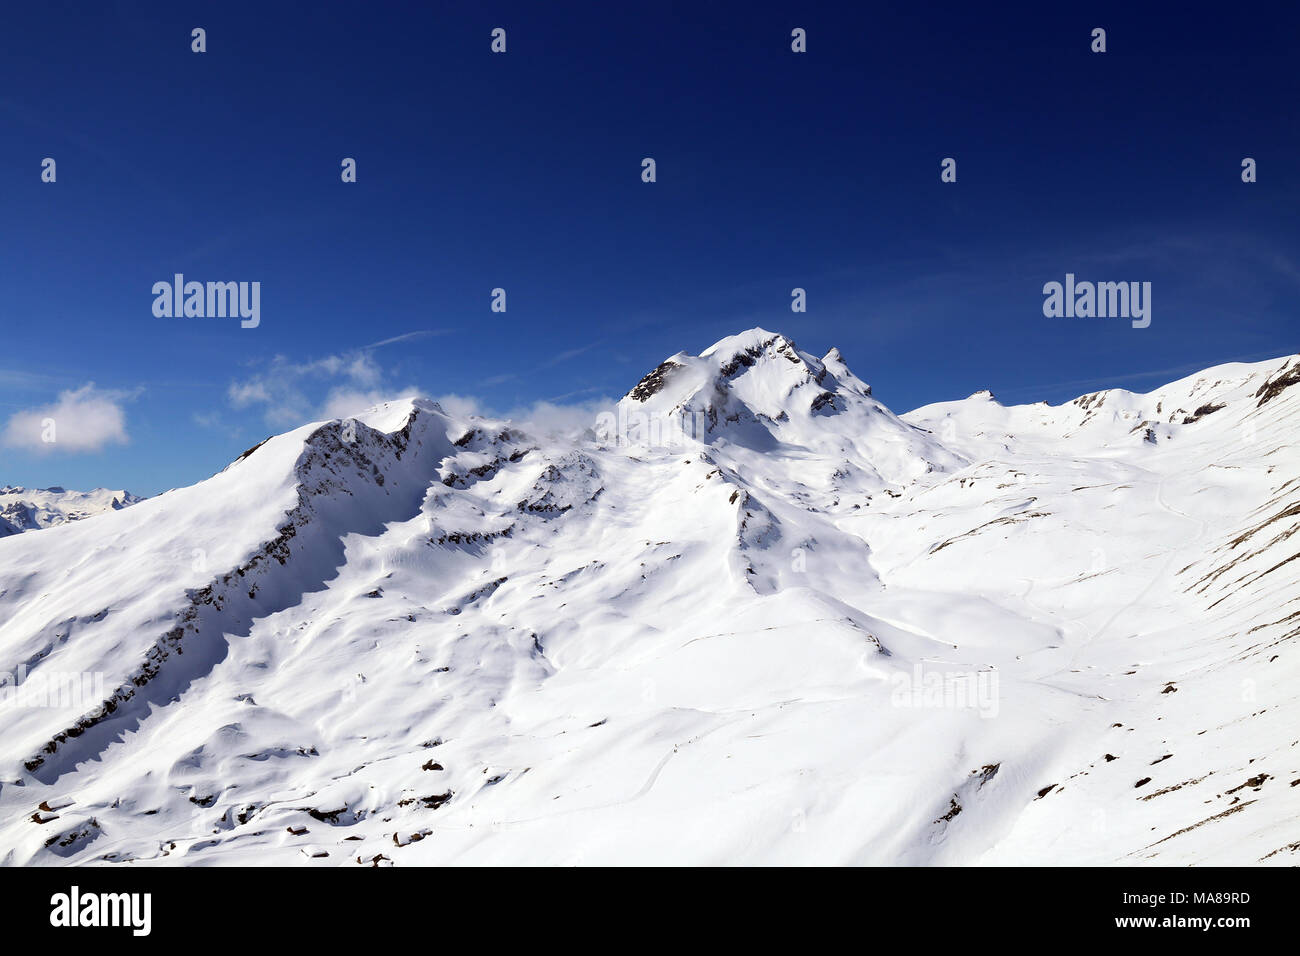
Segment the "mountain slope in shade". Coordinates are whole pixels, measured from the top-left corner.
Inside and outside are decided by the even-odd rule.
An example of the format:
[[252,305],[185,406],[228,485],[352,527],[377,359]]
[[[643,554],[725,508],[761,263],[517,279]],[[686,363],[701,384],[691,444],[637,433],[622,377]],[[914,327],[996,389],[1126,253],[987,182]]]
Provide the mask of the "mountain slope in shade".
[[1295,863],[1300,771],[1293,686],[1300,675],[1300,454],[1295,447],[1300,357],[1211,369],[1146,395],[1105,391],[1059,406],[1003,407],[988,393],[895,416],[833,349],[820,358],[757,328],[660,364],[581,438],[542,438],[511,422],[453,415],[427,400],[397,402],[274,437],[207,481],[98,517],[0,541],[0,667],[20,683],[0,688],[0,859],[4,862],[268,863],[314,865],[485,863]]

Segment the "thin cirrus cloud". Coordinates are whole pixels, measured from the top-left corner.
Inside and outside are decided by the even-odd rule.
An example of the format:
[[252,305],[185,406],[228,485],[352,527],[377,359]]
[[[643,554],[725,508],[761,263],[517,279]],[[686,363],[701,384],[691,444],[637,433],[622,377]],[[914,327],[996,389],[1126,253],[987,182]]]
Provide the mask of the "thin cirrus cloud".
[[0,436],[0,445],[39,454],[97,452],[109,445],[123,445],[129,442],[124,404],[137,396],[140,390],[129,391],[98,389],[92,381],[78,388],[62,391],[55,403],[22,410],[9,417]]
[[452,334],[453,329],[425,329],[402,334],[376,342],[364,347],[364,351],[393,344],[416,340],[425,338]]

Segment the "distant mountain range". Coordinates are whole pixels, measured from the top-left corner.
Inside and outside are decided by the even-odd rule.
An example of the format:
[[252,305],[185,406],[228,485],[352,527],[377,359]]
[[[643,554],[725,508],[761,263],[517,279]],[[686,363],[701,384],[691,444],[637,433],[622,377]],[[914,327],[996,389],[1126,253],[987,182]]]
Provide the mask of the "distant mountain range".
[[59,486],[42,489],[28,489],[16,486],[2,486],[0,490],[0,537],[55,526],[112,510],[117,510],[138,503],[142,498],[121,490],[95,489],[89,492],[67,491]]

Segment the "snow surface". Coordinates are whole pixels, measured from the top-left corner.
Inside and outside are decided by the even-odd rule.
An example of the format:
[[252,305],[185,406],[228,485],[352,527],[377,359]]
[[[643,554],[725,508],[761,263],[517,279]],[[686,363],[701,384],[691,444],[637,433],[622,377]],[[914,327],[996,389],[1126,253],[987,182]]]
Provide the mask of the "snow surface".
[[1300,673],[1300,456],[1295,445],[1300,356],[1210,369],[1144,395],[1111,389],[1061,405],[1002,406],[988,393],[895,416],[834,350],[819,358],[757,328],[660,365],[584,436],[538,439],[514,423],[453,415],[422,399],[393,403],[272,438],[209,480],[85,520],[0,539],[0,669],[27,683],[84,674],[92,691],[24,703],[13,686],[0,689],[0,862],[31,863],[398,865],[521,863],[1295,864],[1300,843],[1300,746],[1294,688]]

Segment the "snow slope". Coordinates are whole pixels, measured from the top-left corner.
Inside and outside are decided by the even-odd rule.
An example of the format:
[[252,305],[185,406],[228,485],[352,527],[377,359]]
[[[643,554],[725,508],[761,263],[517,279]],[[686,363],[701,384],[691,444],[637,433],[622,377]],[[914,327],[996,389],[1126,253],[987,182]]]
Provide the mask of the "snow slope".
[[211,479],[97,518],[0,540],[0,669],[15,677],[0,693],[0,862],[46,863],[389,865],[465,863],[1294,863],[1300,842],[1300,748],[1294,699],[1300,630],[1300,455],[1295,448],[1300,357],[1211,369],[1145,395],[1108,390],[1059,406],[1003,407],[985,393],[896,417],[833,349],[821,359],[757,328],[659,365],[582,437],[541,439],[514,423],[453,415],[427,400],[402,401],[272,438]]

